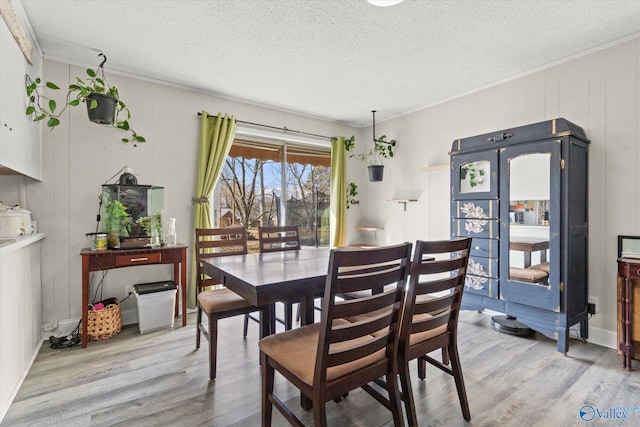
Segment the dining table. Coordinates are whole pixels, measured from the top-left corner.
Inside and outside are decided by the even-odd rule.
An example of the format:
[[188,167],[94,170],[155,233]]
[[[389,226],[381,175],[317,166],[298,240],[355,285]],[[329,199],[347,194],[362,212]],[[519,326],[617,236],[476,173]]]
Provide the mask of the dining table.
[[271,307],[260,320],[260,338],[275,332],[275,302],[300,300],[301,325],[314,323],[314,313],[313,302],[314,298],[323,296],[328,268],[330,248],[303,247],[303,249],[209,258],[202,261],[204,272],[247,300],[250,304],[260,307]]

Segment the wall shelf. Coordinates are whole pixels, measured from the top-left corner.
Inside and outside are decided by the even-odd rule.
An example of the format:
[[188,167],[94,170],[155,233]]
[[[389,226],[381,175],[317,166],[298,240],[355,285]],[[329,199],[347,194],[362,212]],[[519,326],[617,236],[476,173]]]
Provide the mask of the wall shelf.
[[420,171],[425,171],[429,172],[432,171],[449,170],[451,165],[447,164],[442,164],[440,165],[432,165],[425,167],[419,168]]
[[404,206],[404,211],[406,211],[406,207],[407,203],[417,202],[419,200],[415,199],[392,199],[390,200],[385,200],[385,202],[397,203],[405,205]]

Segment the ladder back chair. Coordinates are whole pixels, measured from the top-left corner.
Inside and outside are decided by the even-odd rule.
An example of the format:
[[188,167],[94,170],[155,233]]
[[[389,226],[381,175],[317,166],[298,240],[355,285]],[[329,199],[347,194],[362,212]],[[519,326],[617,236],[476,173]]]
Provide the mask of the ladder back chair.
[[[402,425],[402,411],[397,379],[397,364],[394,359],[397,351],[400,316],[406,291],[412,243],[370,249],[343,248],[331,250],[320,322],[265,337],[260,342],[262,373],[262,426],[271,426],[274,405],[291,425],[303,425],[294,413],[274,394],[274,379],[276,370],[301,391],[302,395],[312,402],[315,426],[326,426],[326,403],[332,400],[338,401],[350,391],[361,387],[392,412],[394,425]],[[342,293],[385,288],[388,284],[395,284],[382,292],[348,300],[338,297]],[[387,377],[389,399],[385,402],[380,393],[368,384],[381,377]],[[362,317],[357,321],[347,320],[354,316]]]
[[[248,314],[265,308],[256,307],[247,302],[244,298],[229,289],[223,287],[219,280],[207,276],[203,271],[202,259],[234,255],[242,255],[247,253],[247,237],[246,230],[241,227],[227,228],[195,229],[195,247],[197,266],[197,306],[196,349],[200,348],[201,333],[208,340],[209,346],[209,379],[215,379],[216,375],[217,331],[217,323],[219,319],[240,315],[245,315],[245,326]],[[202,323],[202,312],[208,317],[208,325],[207,329]],[[243,334],[246,338],[246,326]]]
[[[463,239],[440,241],[417,241],[413,259],[407,296],[403,310],[398,353],[398,366],[403,400],[409,426],[418,426],[409,373],[409,360],[418,359],[418,375],[421,380],[425,379],[426,363],[428,362],[454,377],[456,387],[464,419],[470,422],[470,414],[457,345],[457,326],[472,238]],[[443,362],[438,361],[426,354],[442,348]]]
[[[260,226],[258,230],[259,248],[261,253],[294,250],[301,249],[299,230],[298,226]],[[284,320],[278,317],[276,320],[284,325],[286,331],[292,329],[293,321],[293,304],[297,301],[283,301],[284,307]]]

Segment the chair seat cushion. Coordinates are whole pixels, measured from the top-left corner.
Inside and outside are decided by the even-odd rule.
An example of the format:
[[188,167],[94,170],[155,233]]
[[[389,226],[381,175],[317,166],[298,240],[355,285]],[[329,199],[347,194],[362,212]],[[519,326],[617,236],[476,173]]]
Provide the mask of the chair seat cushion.
[[534,270],[537,270],[545,272],[548,274],[549,274],[550,267],[549,266],[549,262],[544,262],[544,263],[533,265],[527,268]]
[[526,268],[509,267],[509,276],[511,280],[522,281],[532,283],[537,283],[543,281],[548,277],[548,273],[538,270]]
[[221,288],[200,292],[197,297],[198,303],[204,312],[209,313],[218,313],[252,306],[245,299],[236,293],[226,288]]
[[[283,366],[287,370],[291,372],[309,386],[313,386],[314,375],[319,335],[319,328],[320,324],[316,323],[266,337],[259,341],[260,350]],[[327,370],[327,383],[379,361],[385,359],[385,351],[381,350],[373,354],[361,359],[341,365],[332,367]],[[344,348],[357,343],[367,342],[365,337],[332,345],[332,349]],[[334,322],[334,326],[347,322],[339,319]]]

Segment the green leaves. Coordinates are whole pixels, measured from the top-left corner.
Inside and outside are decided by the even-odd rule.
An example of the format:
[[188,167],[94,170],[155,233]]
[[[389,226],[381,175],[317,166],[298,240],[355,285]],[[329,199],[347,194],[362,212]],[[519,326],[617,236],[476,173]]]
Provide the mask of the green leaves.
[[33,80],[29,75],[25,75],[25,91],[28,99],[28,103],[25,113],[30,116],[33,121],[41,121],[47,119],[47,127],[53,128],[59,125],[62,113],[70,106],[76,107],[82,102],[88,102],[89,109],[96,109],[99,101],[93,99],[86,101],[88,96],[95,93],[103,94],[113,97],[117,102],[114,122],[111,126],[131,133],[130,137],[121,138],[123,143],[134,142],[146,142],[145,138],[137,134],[130,126],[128,121],[131,117],[131,113],[125,103],[120,99],[117,88],[108,85],[103,70],[100,66],[97,70],[87,69],[85,79],[76,76],[74,83],[69,84],[64,108],[60,109],[56,100],[45,96],[42,89],[59,90],[59,86],[52,82],[42,82],[41,78],[37,77]]

